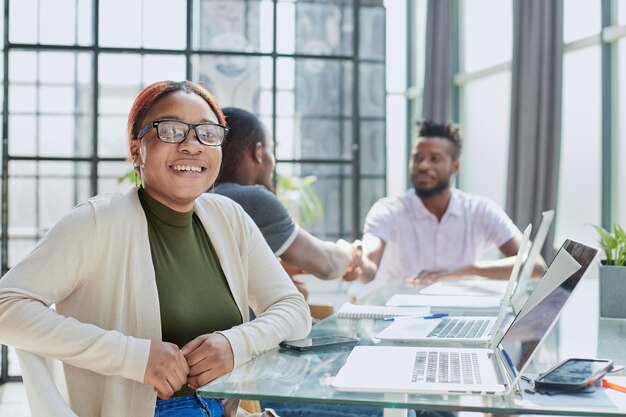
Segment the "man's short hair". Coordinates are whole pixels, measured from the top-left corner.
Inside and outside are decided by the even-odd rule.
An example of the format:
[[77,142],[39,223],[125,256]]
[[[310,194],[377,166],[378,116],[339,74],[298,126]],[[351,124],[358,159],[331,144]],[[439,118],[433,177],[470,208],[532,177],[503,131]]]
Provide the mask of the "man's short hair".
[[429,120],[424,120],[418,123],[419,128],[418,137],[425,138],[429,138],[438,137],[446,139],[450,141],[453,149],[452,156],[453,160],[457,160],[460,158],[462,146],[462,137],[459,126],[455,123],[449,120],[442,123]]
[[237,107],[226,107],[221,110],[226,118],[226,122],[229,127],[229,132],[222,147],[222,169],[217,182],[230,182],[236,177],[235,173],[246,151],[258,142],[265,146],[265,133],[263,125],[257,116],[252,113]]

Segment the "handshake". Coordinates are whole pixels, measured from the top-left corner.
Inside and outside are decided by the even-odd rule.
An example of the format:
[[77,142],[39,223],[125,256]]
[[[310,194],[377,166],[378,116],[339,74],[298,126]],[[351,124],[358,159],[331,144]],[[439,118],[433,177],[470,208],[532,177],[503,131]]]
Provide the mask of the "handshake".
[[350,263],[349,263],[345,273],[340,278],[345,281],[353,281],[359,278],[362,274],[363,260],[362,255],[362,242],[358,239],[351,243],[348,242],[342,239],[340,239],[335,243],[350,255]]

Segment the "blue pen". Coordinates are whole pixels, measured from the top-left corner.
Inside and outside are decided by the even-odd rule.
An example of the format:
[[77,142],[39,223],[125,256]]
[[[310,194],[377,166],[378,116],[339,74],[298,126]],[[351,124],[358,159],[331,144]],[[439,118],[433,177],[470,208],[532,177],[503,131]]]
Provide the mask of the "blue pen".
[[384,320],[387,321],[391,321],[409,319],[435,319],[444,317],[448,316],[448,313],[434,313],[436,314],[420,315],[409,315],[403,316],[385,317]]
[[502,348],[501,351],[508,365],[516,377],[517,373],[517,369],[513,363],[512,359],[510,357],[504,348]]

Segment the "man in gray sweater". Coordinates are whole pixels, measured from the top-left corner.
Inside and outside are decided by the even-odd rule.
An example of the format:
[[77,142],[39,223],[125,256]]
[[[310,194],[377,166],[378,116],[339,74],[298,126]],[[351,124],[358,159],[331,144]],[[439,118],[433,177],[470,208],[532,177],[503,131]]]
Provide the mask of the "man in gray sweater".
[[[222,169],[214,191],[230,198],[240,204],[256,223],[275,255],[279,257],[288,271],[308,273],[325,280],[343,277],[348,280],[353,270],[361,266],[360,243],[351,244],[341,239],[336,242],[323,241],[315,237],[297,225],[281,202],[274,193],[273,176],[275,161],[273,153],[273,140],[266,127],[254,114],[239,108],[229,107],[223,109],[230,130],[223,146]],[[299,289],[306,295],[306,290],[302,281],[294,280]]]

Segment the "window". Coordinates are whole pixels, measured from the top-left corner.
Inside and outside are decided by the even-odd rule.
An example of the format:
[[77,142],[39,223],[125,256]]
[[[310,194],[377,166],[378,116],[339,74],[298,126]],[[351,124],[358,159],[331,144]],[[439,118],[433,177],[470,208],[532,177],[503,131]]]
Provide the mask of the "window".
[[564,43],[567,44],[581,39],[587,37],[599,34],[601,28],[600,1],[588,1],[582,2],[575,0],[565,0],[563,3],[563,28],[564,32],[563,37]]
[[[463,31],[462,35],[463,53],[464,60],[463,65],[463,71],[468,73],[487,68],[510,61],[512,57],[512,1],[486,0],[467,0],[462,3],[462,25]],[[490,13],[485,13],[486,9]]]
[[626,161],[626,56],[626,37],[622,37],[618,42],[617,47],[618,56],[617,69],[617,83],[618,89],[616,89],[617,98],[616,102],[618,103],[615,114],[616,118],[617,131],[615,136],[613,152],[613,166],[615,171],[613,188],[614,206],[614,220],[626,228],[626,193],[622,192],[626,189],[626,165],[621,161]]
[[565,53],[563,63],[563,88],[561,153],[558,192],[557,211],[558,215],[555,222],[555,244],[559,245],[567,238],[592,244],[595,240],[595,231],[588,224],[600,224],[601,196],[601,128],[600,113],[601,109],[600,82],[600,47],[597,45]]
[[[501,207],[505,207],[508,167],[508,163],[510,103],[510,93],[511,77],[510,70],[505,70],[494,74],[490,76],[474,80],[465,84],[462,90],[462,105],[461,109],[462,131],[464,135],[464,140],[461,161],[461,188],[470,193],[486,196],[494,201]],[[484,163],[486,155],[489,155],[489,164]]]
[[[507,178],[510,105],[510,89],[511,77],[509,64],[512,57],[512,1],[484,0],[477,1],[461,1],[461,72],[456,78],[460,91],[460,120],[464,141],[461,163],[459,187],[467,192],[485,196],[493,200],[501,207],[505,207]],[[487,152],[490,156],[490,164],[484,164],[484,158]]]

